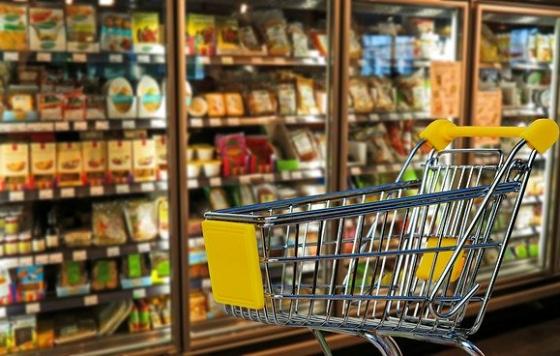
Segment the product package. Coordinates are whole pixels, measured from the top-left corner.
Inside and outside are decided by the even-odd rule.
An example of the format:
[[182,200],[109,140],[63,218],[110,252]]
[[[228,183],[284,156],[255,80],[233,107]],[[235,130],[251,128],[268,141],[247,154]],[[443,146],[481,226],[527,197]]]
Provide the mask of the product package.
[[208,103],[208,117],[224,117],[226,114],[226,107],[224,99],[224,95],[221,93],[210,93],[205,95],[206,102]]
[[289,56],[291,53],[291,47],[287,33],[287,23],[281,10],[266,10],[268,11],[255,12],[254,16],[265,40],[269,55],[274,56]]
[[297,112],[297,104],[296,91],[294,85],[291,83],[280,83],[277,87],[277,92],[279,111],[281,115],[295,115]]
[[108,162],[108,168],[111,181],[117,184],[129,183],[132,175],[132,145],[131,141],[123,140],[111,140],[107,142]]
[[169,240],[169,206],[168,201],[166,197],[160,197],[155,202],[157,214],[158,232],[160,238],[165,240]]
[[92,209],[92,221],[93,243],[98,246],[104,246],[109,245],[122,244],[126,242],[127,238],[123,213],[123,209],[121,204],[117,202],[106,202],[104,203],[94,203]]
[[259,116],[272,114],[276,111],[274,99],[270,92],[267,90],[254,90],[249,93],[248,100],[249,111],[252,116]]
[[225,93],[224,96],[227,116],[232,117],[239,117],[245,114],[242,95],[238,93]]
[[38,94],[38,103],[39,115],[41,120],[61,120],[63,117],[64,99],[64,95],[58,94]]
[[80,121],[86,119],[86,96],[80,91],[74,91],[72,92],[65,93],[64,98],[64,111],[63,116],[64,120],[76,120]]
[[139,106],[138,114],[139,118],[164,118],[166,114],[165,105],[165,99],[159,84],[153,77],[145,75],[140,78],[140,79],[137,85],[137,96],[139,101],[138,108]]
[[10,91],[7,96],[6,108],[4,109],[2,117],[3,121],[12,122],[30,121],[38,119],[35,109],[35,100],[36,98],[34,93],[27,90],[19,90],[17,91]]
[[92,291],[100,291],[113,289],[117,288],[119,283],[117,263],[115,260],[107,260],[103,259],[94,261],[92,271]]
[[125,77],[118,77],[109,81],[105,86],[105,90],[107,97],[107,109],[108,117],[117,119],[136,118],[137,114],[137,101],[131,84]]
[[114,52],[130,52],[132,49],[132,28],[130,15],[126,13],[103,13],[101,20],[101,48],[103,51]]
[[40,189],[52,189],[55,181],[56,173],[56,143],[31,143],[31,170],[32,182],[34,186]]
[[229,135],[216,135],[215,141],[217,149],[223,163],[223,175],[225,176],[246,174],[248,169],[248,152],[244,134],[231,134]]
[[134,12],[132,15],[132,27],[134,51],[138,53],[153,53],[160,54],[164,53],[164,48],[161,42],[159,16],[157,12]]
[[55,332],[55,345],[64,345],[70,343],[88,339],[97,336],[97,330],[95,320],[87,315],[60,315],[56,318],[55,323],[56,327]]
[[20,267],[16,268],[15,272],[16,274],[16,302],[35,302],[44,299],[45,295],[46,286],[43,266],[33,265],[35,266]]
[[188,114],[189,116],[196,117],[201,117],[205,116],[208,112],[208,104],[204,98],[200,96],[193,98],[191,105],[187,107]]
[[239,31],[239,25],[237,20],[233,18],[227,17],[219,17],[216,19],[217,31],[217,55],[225,55],[240,54],[241,51],[241,47]]
[[38,51],[66,51],[66,34],[64,20],[64,13],[62,9],[33,7],[29,9],[30,39],[30,49]]
[[254,28],[250,24],[245,26],[240,26],[239,31],[240,41],[243,48],[244,53],[254,55],[266,55],[267,53],[266,46],[261,45],[258,39]]
[[156,153],[156,147],[154,139],[137,139],[132,142],[133,163],[132,172],[133,178],[135,182],[155,181],[157,176]]
[[62,142],[57,144],[57,175],[58,185],[62,187],[77,186],[83,185],[82,175],[83,171],[81,142]]
[[155,143],[156,157],[156,165],[158,172],[158,180],[167,180],[167,170],[168,166],[167,151],[167,139],[165,135],[153,135],[153,139]]
[[288,26],[287,30],[292,44],[293,53],[291,54],[295,57],[309,57],[309,47],[308,38],[301,23],[293,23]]
[[170,262],[169,257],[169,253],[165,251],[154,251],[150,253],[151,266],[152,270],[151,272],[152,280],[154,284],[159,284],[168,283],[171,273]]
[[290,138],[293,148],[297,154],[299,160],[305,162],[317,160],[319,156],[318,152],[313,135],[310,131],[305,129],[306,130],[297,130],[290,133]]
[[66,230],[65,229],[63,239],[65,245],[69,247],[87,247],[91,245],[92,241],[92,234],[89,229],[81,228],[76,229]]
[[363,114],[372,112],[374,108],[374,103],[369,93],[367,83],[361,79],[355,78],[350,80],[349,87],[349,91],[352,98],[353,103],[354,111],[359,114]]
[[[187,24],[186,28],[187,34],[186,38],[187,42],[187,48],[188,54],[207,56],[212,56],[216,54],[216,21],[214,16],[191,13],[187,15]],[[226,33],[226,39],[230,39],[227,35]],[[223,35],[221,35],[222,40]]]
[[129,235],[133,241],[149,241],[154,239],[158,236],[157,215],[156,208],[153,201],[147,200],[132,200],[125,203],[124,208],[124,212]]
[[319,112],[315,99],[314,92],[314,84],[313,80],[300,77],[299,76],[296,80],[297,95],[298,101],[298,111],[297,109],[299,115],[317,115]]
[[66,16],[67,50],[73,52],[99,52],[99,45],[97,41],[97,20],[95,7],[90,5],[66,5]]
[[36,348],[37,337],[36,333],[37,323],[35,316],[26,316],[19,316],[15,317],[10,320],[10,339],[9,337],[10,352],[22,352],[32,350]]
[[12,190],[22,190],[29,182],[29,147],[27,144],[15,143],[5,143],[0,145],[0,176],[2,180],[3,189]]
[[99,95],[88,94],[86,97],[86,119],[91,120],[104,120],[107,118],[106,111],[106,100],[105,96]]
[[27,50],[27,38],[28,24],[27,7],[25,6],[14,5],[2,3],[0,6],[0,50]]
[[106,144],[102,141],[84,141],[82,144],[82,152],[84,172],[87,183],[91,186],[99,186],[104,184],[105,180],[105,175],[107,164],[107,159]]
[[148,256],[145,254],[131,254],[127,256],[123,256],[121,266],[122,266],[121,283],[122,288],[126,289],[150,286],[152,283],[151,276],[151,272],[148,266]]

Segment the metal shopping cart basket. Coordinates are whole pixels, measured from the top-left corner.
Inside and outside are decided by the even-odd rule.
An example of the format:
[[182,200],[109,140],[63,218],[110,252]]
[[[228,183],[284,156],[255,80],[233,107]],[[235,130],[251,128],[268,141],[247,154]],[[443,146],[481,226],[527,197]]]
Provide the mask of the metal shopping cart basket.
[[[366,337],[384,355],[399,355],[400,351],[393,337],[402,337],[458,346],[473,356],[484,354],[466,338],[480,327],[516,218],[536,154],[543,153],[555,143],[558,137],[558,125],[551,119],[536,120],[526,128],[512,127],[458,127],[446,120],[433,121],[421,134],[422,141],[411,151],[395,183],[367,188],[258,204],[206,213],[203,228],[213,295],[217,302],[225,304],[227,313],[235,317],[268,324],[311,328],[326,355],[331,354],[322,332],[340,332]],[[507,157],[498,149],[445,149],[455,137],[519,137]],[[417,180],[403,180],[404,172],[426,141],[434,147],[422,167],[422,178]],[[476,164],[461,164],[460,158],[475,153],[479,159]],[[473,319],[464,320],[467,307],[476,313]],[[486,270],[488,278],[476,278]]]

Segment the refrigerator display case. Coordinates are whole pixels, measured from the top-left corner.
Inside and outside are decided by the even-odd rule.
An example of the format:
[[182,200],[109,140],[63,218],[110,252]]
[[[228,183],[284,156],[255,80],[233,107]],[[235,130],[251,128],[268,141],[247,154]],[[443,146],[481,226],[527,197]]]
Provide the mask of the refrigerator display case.
[[180,321],[176,300],[178,276],[171,273],[179,258],[173,247],[177,242],[175,207],[176,188],[168,182],[168,169],[177,164],[167,148],[176,146],[174,111],[175,101],[167,63],[174,63],[165,41],[173,30],[171,1],[4,1],[0,2],[0,336],[0,352],[15,353],[28,351],[34,354],[120,353],[142,350],[172,351],[179,349]]
[[[224,315],[222,306],[217,304],[213,300],[200,223],[205,211],[321,193],[333,186],[326,175],[333,163],[326,158],[336,155],[327,155],[336,139],[326,134],[336,132],[333,110],[331,83],[333,74],[331,60],[338,52],[331,48],[332,24],[330,20],[334,6],[330,1],[254,1],[190,0],[182,4],[180,34],[185,37],[180,50],[186,63],[180,69],[186,80],[179,96],[185,98],[182,110],[184,142],[183,154],[186,165],[184,175],[187,200],[184,205],[187,224],[183,241],[184,269],[189,271],[184,289],[187,308],[184,313],[188,321],[188,348],[192,350],[213,347],[218,343],[255,337],[277,333],[256,323],[233,320]],[[275,244],[289,243],[280,234]],[[283,271],[279,269],[276,274],[280,277]]]
[[[464,99],[466,92],[464,81],[466,65],[466,38],[468,19],[467,3],[436,1],[406,1],[352,1],[347,10],[345,30],[346,46],[343,51],[346,55],[342,66],[346,74],[341,84],[344,91],[341,102],[342,140],[340,155],[343,162],[340,174],[341,188],[367,186],[393,182],[411,148],[417,142],[419,133],[431,120],[446,118],[458,124],[463,122]],[[418,175],[414,163],[404,178],[413,179]]]
[[[549,118],[557,120],[558,64],[558,37],[560,12],[549,8],[504,6],[477,4],[476,9],[474,60],[471,115],[475,124],[491,125],[524,126],[537,118]],[[518,217],[516,226],[511,237],[500,274],[502,279],[509,278],[526,280],[531,276],[541,275],[550,268],[552,239],[555,234],[554,217],[556,198],[551,193],[556,183],[552,162],[557,158],[557,150],[544,155],[538,155]],[[513,140],[476,140],[472,143],[478,147],[500,147],[507,152],[513,146]],[[491,253],[485,257],[491,260],[497,256]],[[482,156],[469,159],[482,160]]]

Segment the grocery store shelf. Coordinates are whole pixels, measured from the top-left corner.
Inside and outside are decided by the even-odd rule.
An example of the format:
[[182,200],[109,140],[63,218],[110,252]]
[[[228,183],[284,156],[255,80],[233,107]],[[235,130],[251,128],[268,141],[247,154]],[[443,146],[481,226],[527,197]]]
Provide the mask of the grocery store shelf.
[[275,182],[292,181],[310,179],[324,178],[324,172],[322,168],[312,169],[280,172],[278,173],[260,173],[237,176],[225,177],[203,178],[192,178],[188,179],[188,189],[194,189],[204,187],[217,187],[247,184],[254,184],[266,182]]
[[314,57],[304,57],[300,58],[296,57],[277,57],[269,56],[237,55],[235,56],[187,56],[187,63],[191,63],[203,65],[237,66],[241,65],[264,66],[326,66],[326,61],[325,57],[316,56]]
[[8,62],[17,62],[22,61],[44,63],[82,63],[86,64],[99,63],[113,63],[117,64],[124,63],[153,64],[159,64],[166,65],[166,60],[165,55],[159,54],[116,53],[83,53],[61,52],[42,52],[30,51],[10,52],[0,52],[0,60]]
[[[426,68],[430,68],[432,59],[397,59],[395,58],[391,59],[388,58],[384,60],[376,59],[372,59],[374,62],[376,67],[403,67]],[[358,60],[351,60],[351,65],[357,66],[361,67],[367,65],[367,59],[360,59]]]
[[552,70],[553,64],[549,62],[541,62],[523,61],[519,61],[515,61],[501,62],[483,62],[479,63],[479,69],[495,69],[499,70],[503,68],[508,68],[520,70]]
[[0,317],[4,318],[7,317],[21,315],[28,315],[46,312],[52,312],[66,310],[73,308],[87,307],[120,300],[135,299],[139,299],[170,294],[170,285],[159,285],[149,287],[98,293],[94,293],[86,295],[68,297],[52,298],[37,302],[22,303],[4,306],[0,308]]
[[167,181],[160,181],[156,182],[150,182],[95,186],[70,187],[50,189],[40,189],[21,191],[6,191],[0,192],[0,203],[32,201],[43,201],[63,199],[82,198],[87,198],[103,196],[108,196],[129,194],[144,193],[167,191],[168,187]]
[[323,115],[284,116],[270,115],[270,116],[226,118],[189,118],[189,126],[193,128],[218,127],[228,127],[251,126],[266,125],[274,123],[283,123],[287,125],[323,124],[325,124],[325,116]]
[[545,111],[541,108],[516,107],[510,106],[504,106],[502,109],[502,116],[506,118],[521,117],[534,117],[545,116]]
[[[253,0],[250,5],[256,8],[260,7],[305,10],[326,10],[325,0],[304,0],[306,1],[298,0]],[[238,4],[229,0],[191,0],[189,5],[214,5],[225,6],[229,8],[236,6]]]
[[353,166],[349,167],[349,174],[353,176],[364,175],[371,175],[383,173],[396,173],[400,171],[402,167],[402,163],[394,163],[390,164],[375,164],[372,166]]
[[21,123],[23,122],[4,123],[0,123],[0,133],[12,133],[55,132],[82,131],[98,131],[121,130],[146,129],[165,129],[167,124],[165,119],[111,119],[107,120],[94,120],[72,121],[44,121]]
[[373,122],[396,121],[419,120],[436,120],[429,112],[416,112],[402,113],[397,112],[393,113],[382,113],[360,114],[348,114],[348,122],[366,122],[370,123]]
[[6,269],[36,265],[42,265],[59,264],[68,261],[78,261],[93,260],[103,258],[112,258],[137,253],[145,253],[153,251],[169,250],[169,241],[163,240],[153,242],[131,243],[127,244],[101,247],[99,246],[90,246],[70,248],[71,247],[56,249],[38,253],[22,254],[0,257],[0,265]]

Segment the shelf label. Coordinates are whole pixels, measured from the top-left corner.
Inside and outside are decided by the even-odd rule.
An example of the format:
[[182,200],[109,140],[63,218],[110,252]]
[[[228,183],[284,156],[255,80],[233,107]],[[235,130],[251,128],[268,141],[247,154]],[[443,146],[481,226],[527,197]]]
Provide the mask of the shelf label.
[[0,308],[0,318],[4,318],[8,315],[6,313],[6,309],[5,307],[1,307],[3,308]]
[[264,174],[263,177],[264,181],[267,182],[273,182],[275,181],[275,177],[274,174],[270,173],[266,174]]
[[251,176],[246,175],[244,176],[239,176],[238,178],[240,183],[243,184],[250,184],[251,182]]
[[90,187],[90,195],[93,196],[99,196],[104,194],[104,187],[102,186],[94,186]]
[[37,61],[40,62],[51,62],[52,60],[52,55],[51,53],[39,52],[41,53],[37,53]]
[[45,265],[49,263],[49,256],[46,254],[41,254],[43,255],[39,255],[35,256],[35,265]]
[[190,123],[192,127],[203,127],[203,120],[201,119],[194,119],[194,118],[190,120]]
[[122,128],[125,129],[134,129],[136,128],[136,124],[135,121],[131,120],[127,120],[122,122]]
[[91,306],[96,305],[99,303],[97,295],[90,295],[84,297],[84,306]]
[[69,122],[58,122],[56,123],[55,124],[55,130],[58,131],[68,131],[69,129]]
[[142,244],[138,244],[137,248],[139,253],[143,253],[148,252],[151,250],[151,247],[149,243],[140,243]]
[[387,171],[387,166],[383,165],[380,165],[376,167],[377,171],[381,173],[386,173]]
[[17,258],[11,258],[9,259],[4,259],[0,260],[0,266],[4,269],[8,269],[17,267],[19,262]]
[[138,55],[137,58],[138,63],[150,63],[150,56],[148,55]]
[[215,119],[209,119],[209,126],[214,127],[218,126],[222,126],[222,121],[221,119],[217,119],[213,118]]
[[373,121],[379,121],[380,119],[380,118],[379,114],[377,114],[373,113],[369,115],[369,119]]
[[211,184],[209,185],[215,187],[217,186],[221,186],[222,184],[222,179],[219,177],[213,177],[215,178],[210,178],[209,183]]
[[189,188],[198,188],[199,184],[197,179],[189,179],[187,184]]
[[273,59],[273,63],[281,65],[283,64],[287,64],[286,58],[278,57],[274,57]]
[[138,288],[140,289],[134,289],[133,292],[133,299],[138,299],[145,298],[146,296],[146,289],[142,288]]
[[359,167],[352,167],[350,171],[352,175],[360,175],[362,173],[362,169]]
[[70,198],[75,197],[75,189],[73,188],[64,188],[60,190],[60,196],[64,198]]
[[130,186],[127,184],[120,184],[116,185],[116,193],[119,194],[126,194],[130,192]]
[[80,251],[75,251],[73,252],[72,257],[73,261],[83,261],[87,260],[87,251],[85,250],[78,250]]
[[222,64],[227,65],[231,65],[235,62],[234,61],[233,57],[227,56],[225,56],[221,58],[221,60]]
[[155,190],[155,186],[154,183],[150,182],[146,183],[142,183],[140,187],[140,190],[143,192],[151,192]]
[[39,199],[41,200],[52,199],[53,197],[53,190],[51,189],[41,189],[43,190],[39,190]]
[[20,267],[24,267],[33,265],[33,257],[31,256],[27,257],[21,257],[19,260],[18,266]]
[[14,191],[9,193],[9,201],[13,202],[22,201],[24,200],[24,192],[22,191]]
[[113,54],[109,55],[109,62],[112,63],[122,63],[123,61],[123,56],[120,54]]
[[290,176],[290,172],[284,172],[286,171],[282,172],[281,173],[280,175],[282,180],[290,180],[291,174]]
[[73,62],[84,63],[87,61],[87,57],[86,54],[80,53],[75,53],[74,55],[73,53],[72,60]]
[[97,121],[95,124],[95,129],[98,130],[108,130],[109,128],[109,122],[107,121]]
[[49,255],[49,263],[52,264],[58,264],[63,262],[63,254],[61,253],[54,253]]
[[87,122],[84,121],[74,122],[74,130],[78,131],[82,131],[87,130]]
[[263,62],[263,58],[261,57],[255,57],[251,58],[251,63],[254,64],[262,64]]
[[113,257],[120,256],[120,249],[118,246],[115,246],[107,248],[107,257]]
[[201,64],[210,64],[210,58],[206,56],[201,56],[197,58]]
[[165,128],[166,126],[166,121],[164,120],[152,120],[150,124],[151,127],[154,128]]
[[294,116],[286,116],[284,120],[285,120],[285,122],[289,124],[293,124],[297,123],[297,118]]
[[298,171],[294,171],[293,173],[292,171],[292,178],[295,179],[302,179],[303,177],[303,176],[302,172]]
[[154,56],[154,63],[164,63],[166,62],[165,57],[166,56],[160,55],[156,55],[158,56]]
[[352,114],[349,114],[348,117],[348,121],[351,122],[355,122],[356,120],[356,115]]
[[30,303],[25,305],[25,310],[26,314],[36,314],[40,312],[40,304],[38,303]]
[[240,118],[228,118],[227,120],[227,124],[230,126],[239,126],[241,123]]
[[4,61],[18,61],[19,59],[19,53],[15,52],[5,52],[4,55]]

